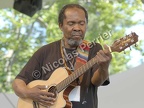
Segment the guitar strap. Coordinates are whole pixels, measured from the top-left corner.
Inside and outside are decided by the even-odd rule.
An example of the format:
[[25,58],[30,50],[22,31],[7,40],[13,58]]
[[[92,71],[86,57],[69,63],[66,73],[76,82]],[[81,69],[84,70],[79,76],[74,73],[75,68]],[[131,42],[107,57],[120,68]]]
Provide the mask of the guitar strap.
[[[90,49],[89,42],[85,40],[83,40],[83,41],[79,46],[77,49],[78,55],[76,58],[76,62],[75,63],[74,68],[77,69],[79,68],[83,65],[88,61],[89,49]],[[33,108],[40,108],[38,103],[34,101],[33,102]],[[77,84],[80,84],[82,81],[83,74],[81,77],[77,79]]]
[[[77,51],[78,55],[77,54],[76,60],[74,66],[74,70],[78,69],[79,67],[83,65],[87,62],[89,53],[90,45],[88,41],[84,40],[83,40],[81,44],[77,47]],[[66,61],[67,57],[64,56],[67,55],[65,49],[63,39],[61,41],[61,45],[60,45],[62,57],[65,59],[63,60]],[[76,86],[77,84],[79,85],[81,83],[83,75],[81,77],[76,80],[76,84],[77,82]],[[67,66],[66,62],[64,62],[64,64],[66,68],[66,69],[70,70],[70,74],[71,72],[71,71],[69,67]]]
[[[78,53],[78,56],[76,57],[75,68],[76,69],[80,68],[81,66],[85,64],[88,60],[89,50],[90,49],[89,42],[85,40],[83,40],[83,41],[79,46],[77,49]],[[78,84],[80,84],[82,82],[83,74],[78,80]]]

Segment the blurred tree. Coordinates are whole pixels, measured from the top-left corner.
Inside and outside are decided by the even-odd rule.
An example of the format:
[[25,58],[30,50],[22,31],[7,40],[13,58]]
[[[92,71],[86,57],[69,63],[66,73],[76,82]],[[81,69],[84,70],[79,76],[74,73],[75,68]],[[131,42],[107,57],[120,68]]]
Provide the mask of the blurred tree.
[[[0,57],[1,55],[0,62],[0,83],[0,92],[8,91],[6,92],[12,92],[11,83],[14,78],[20,71],[25,64],[35,51],[41,46],[59,39],[63,36],[59,29],[57,21],[58,13],[62,6],[68,3],[78,3],[84,6],[87,10],[89,14],[89,20],[88,29],[86,35],[86,39],[92,42],[95,41],[100,42],[102,45],[106,43],[106,44],[110,45],[117,39],[124,36],[126,28],[137,24],[140,21],[135,21],[131,20],[132,16],[134,15],[136,11],[142,11],[142,4],[140,0],[114,0],[116,1],[108,0],[72,0],[66,1],[60,0],[46,1],[42,10],[38,12],[31,18],[12,9],[4,9],[0,10],[0,20],[1,24],[0,29]],[[129,54],[130,52],[126,50],[127,54],[119,53],[121,54],[113,53],[113,59],[111,63],[110,70],[110,74],[112,74],[126,70],[128,68],[126,64],[130,59]],[[143,48],[139,47],[135,50],[139,50],[143,52]],[[109,34],[108,37],[104,37],[105,32]]]

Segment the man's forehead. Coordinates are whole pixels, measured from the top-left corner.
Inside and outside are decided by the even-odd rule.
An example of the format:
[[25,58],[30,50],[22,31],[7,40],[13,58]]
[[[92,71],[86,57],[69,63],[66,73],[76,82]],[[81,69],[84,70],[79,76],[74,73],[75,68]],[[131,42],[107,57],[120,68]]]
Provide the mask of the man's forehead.
[[85,18],[85,14],[83,10],[78,8],[69,8],[67,9],[66,9],[64,14],[65,14],[66,19],[69,18],[67,19],[79,18],[77,17],[81,18]]
[[73,12],[77,12],[79,11],[83,12],[81,11],[85,12],[81,9],[76,7],[70,7],[66,9],[65,12],[66,13]]

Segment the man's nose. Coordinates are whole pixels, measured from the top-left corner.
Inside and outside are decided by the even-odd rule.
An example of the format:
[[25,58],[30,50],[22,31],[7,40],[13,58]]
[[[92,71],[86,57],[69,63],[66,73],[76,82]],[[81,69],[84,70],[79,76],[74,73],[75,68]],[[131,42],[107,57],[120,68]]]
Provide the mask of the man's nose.
[[78,31],[82,30],[81,29],[80,25],[79,24],[75,24],[73,28],[73,30]]

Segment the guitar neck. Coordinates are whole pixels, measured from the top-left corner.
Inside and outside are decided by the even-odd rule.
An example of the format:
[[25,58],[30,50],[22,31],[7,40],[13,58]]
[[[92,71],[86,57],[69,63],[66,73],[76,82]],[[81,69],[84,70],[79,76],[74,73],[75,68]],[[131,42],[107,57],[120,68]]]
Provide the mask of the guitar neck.
[[[83,65],[70,75],[65,79],[58,84],[56,86],[58,92],[59,92],[66,88],[71,83],[76,79],[86,72],[89,68],[93,66],[97,61],[96,57],[93,58],[87,62],[87,63]],[[120,52],[124,50],[134,44],[138,41],[138,35],[134,32],[130,33],[132,34],[126,35],[126,36],[121,38],[117,40],[110,46],[108,50],[111,52]]]
[[65,79],[58,84],[57,83],[56,89],[57,87],[58,94],[60,92],[68,86],[69,86],[70,82],[71,83],[76,79],[82,75],[91,67],[97,62],[96,57],[93,58],[87,62],[87,63],[83,65],[71,74]]

